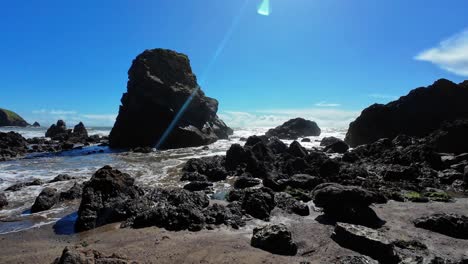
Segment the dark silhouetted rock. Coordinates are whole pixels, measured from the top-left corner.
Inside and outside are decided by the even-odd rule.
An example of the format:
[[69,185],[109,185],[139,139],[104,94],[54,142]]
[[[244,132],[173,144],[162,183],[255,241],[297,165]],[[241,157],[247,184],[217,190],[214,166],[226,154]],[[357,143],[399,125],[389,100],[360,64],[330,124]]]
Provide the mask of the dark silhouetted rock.
[[25,127],[29,125],[23,118],[16,113],[12,111],[0,108],[0,127],[5,126],[10,126]]
[[430,86],[426,88],[423,87],[412,90],[409,94],[385,105],[379,104],[375,104],[363,110],[361,114],[355,121],[350,124],[345,140],[350,146],[354,147],[358,145],[371,143],[381,138],[387,138],[392,139],[401,134],[411,136],[424,137],[440,127],[443,122],[461,119],[468,118],[468,85],[464,83],[458,85],[450,81],[444,79],[440,79]]
[[35,122],[34,122],[32,126],[35,127],[40,127],[40,125],[37,121]]
[[71,136],[77,138],[86,138],[88,137],[88,133],[86,128],[82,122],[79,122],[74,128]]
[[240,176],[234,183],[234,188],[241,189],[252,187],[260,184],[261,182],[261,180],[252,177],[244,176]]
[[371,257],[377,260],[381,263],[399,263],[400,260],[394,249],[394,245],[388,240],[378,231],[362,226],[343,223],[337,223],[334,230],[332,237],[337,243],[346,248],[351,249],[360,253]]
[[268,130],[265,135],[269,138],[274,136],[282,139],[286,139],[295,140],[300,137],[320,136],[321,130],[315,122],[303,119],[304,118],[297,118],[289,120],[280,126],[273,129]]
[[214,185],[210,182],[204,181],[192,181],[184,186],[183,188],[190,191],[200,191],[205,190],[208,188],[213,186]]
[[1,209],[6,206],[8,205],[8,201],[6,195],[4,193],[0,193],[0,209]]
[[106,224],[125,220],[132,215],[132,208],[128,205],[143,194],[142,190],[134,184],[135,180],[129,175],[113,169],[109,165],[97,170],[90,180],[84,183],[81,203],[78,212],[78,218],[76,224],[76,229],[78,232],[92,229]]
[[468,142],[467,138],[468,132],[468,120],[456,120],[458,121],[444,123],[441,128],[437,130],[427,137],[430,145],[434,146],[435,150],[439,152],[460,154],[468,152]]
[[0,161],[6,160],[18,157],[23,155],[27,153],[28,149],[28,143],[25,138],[24,138],[18,133],[14,132],[10,132],[6,133],[0,132]]
[[332,136],[333,137],[325,137],[321,140],[320,145],[321,146],[326,147],[334,143],[342,141],[342,140]]
[[54,139],[68,137],[68,136],[70,132],[71,131],[67,130],[66,123],[62,120],[58,120],[56,124],[52,124],[51,126],[46,132],[45,136]]
[[276,137],[271,137],[268,142],[266,146],[274,152],[272,153],[279,154],[286,152],[288,148],[288,146],[278,138]]
[[42,191],[36,199],[35,202],[31,208],[31,212],[34,213],[43,211],[48,210],[54,206],[59,200],[59,195],[56,189],[50,188],[46,188],[42,190]]
[[309,138],[304,138],[300,141],[303,142],[311,142],[311,139]]
[[456,238],[464,239],[468,239],[468,217],[462,215],[450,214],[434,214],[429,216],[419,218],[413,221],[416,227],[422,228]]
[[109,255],[105,255],[100,252],[99,251],[87,248],[79,248],[65,247],[62,253],[61,257],[56,258],[52,264],[89,264],[93,263],[100,264],[135,264],[139,262],[128,260],[126,257],[115,254]]
[[226,161],[225,166],[226,164],[226,169],[231,171],[234,170],[240,165],[247,162],[249,157],[248,158],[248,154],[241,145],[237,144],[233,144],[226,153]]
[[275,194],[271,189],[264,187],[257,189],[245,189],[237,191],[231,191],[227,196],[228,201],[239,201],[241,205],[242,209],[244,209],[246,213],[256,218],[264,220],[268,220],[271,212],[276,205],[275,200]]
[[375,202],[381,202],[380,197],[374,193],[359,187],[351,186],[344,186],[333,183],[325,183],[325,184],[318,185],[314,191],[314,204],[319,207],[322,207],[324,212],[325,216],[339,222],[343,222],[362,225],[370,227],[381,227],[385,222],[377,216],[375,212],[368,206]]
[[290,145],[287,151],[287,152],[293,156],[302,158],[306,156],[307,154],[307,150],[303,147],[302,146],[299,142],[295,141],[293,141]]
[[[117,119],[109,137],[110,147],[115,148],[153,147],[159,143],[158,147],[164,149],[192,147],[210,144],[219,139],[227,139],[232,131],[216,114],[218,107],[218,102],[214,99],[207,97],[200,88],[192,71],[189,60],[186,55],[169,50],[161,49],[147,50],[137,56],[128,72],[129,79],[126,92],[121,99],[121,105]],[[178,113],[182,113],[178,122],[170,130],[167,138],[163,141],[159,142],[165,132]],[[148,121],[148,117],[155,117],[153,121]],[[190,97],[190,102],[185,104]]]
[[331,153],[344,153],[348,151],[349,147],[345,142],[340,140],[325,147],[324,151]]
[[59,174],[59,175],[55,177],[55,178],[48,182],[51,183],[63,181],[67,181],[75,179],[75,177],[70,176],[67,174]]
[[60,193],[60,200],[63,201],[80,199],[82,195],[83,185],[78,183],[76,183],[68,190]]
[[303,216],[306,216],[310,214],[310,211],[308,205],[297,200],[289,194],[287,193],[281,192],[275,194],[275,199],[276,205],[277,207],[282,209],[291,214],[295,214]]
[[226,206],[218,204],[214,204],[206,208],[203,213],[204,213],[206,219],[206,223],[210,225],[223,225],[230,226],[236,229],[240,227],[245,226],[245,221],[242,216],[241,207],[236,203],[232,203]]
[[225,180],[228,174],[225,168],[226,157],[222,156],[208,156],[210,157],[195,158],[188,160],[182,169],[184,173],[197,173],[206,176],[208,180],[214,182],[218,181]]
[[318,185],[322,183],[323,183],[323,179],[319,178],[320,177],[313,176],[306,174],[295,174],[287,181],[287,185],[288,185],[294,188],[299,188],[305,190],[312,190]]
[[297,246],[293,240],[291,233],[288,229],[284,224],[280,224],[276,225],[269,225],[262,227],[253,229],[253,235],[251,241],[252,246],[269,252],[275,254],[284,255],[288,255],[293,256],[297,254]]

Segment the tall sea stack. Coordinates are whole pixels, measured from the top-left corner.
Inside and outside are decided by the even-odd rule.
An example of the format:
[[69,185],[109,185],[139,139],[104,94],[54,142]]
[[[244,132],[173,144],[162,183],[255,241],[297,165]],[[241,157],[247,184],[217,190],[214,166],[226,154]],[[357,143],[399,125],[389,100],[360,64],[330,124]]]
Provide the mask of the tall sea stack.
[[[219,139],[226,139],[232,131],[217,115],[218,101],[205,95],[198,85],[196,78],[191,68],[189,58],[185,55],[171,50],[161,49],[147,50],[137,56],[128,72],[129,79],[127,86],[127,92],[123,94],[119,114],[109,137],[111,148],[155,147],[158,143],[159,149],[167,149],[199,146],[212,143]],[[168,127],[190,97],[192,98],[177,123],[171,128]],[[167,139],[163,136],[167,129]]]

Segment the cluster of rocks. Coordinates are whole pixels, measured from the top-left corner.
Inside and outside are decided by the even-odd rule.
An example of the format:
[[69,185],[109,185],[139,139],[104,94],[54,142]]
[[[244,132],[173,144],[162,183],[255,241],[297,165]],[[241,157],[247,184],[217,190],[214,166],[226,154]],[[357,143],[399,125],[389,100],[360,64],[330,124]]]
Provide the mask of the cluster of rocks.
[[50,128],[46,132],[45,136],[54,140],[65,141],[76,143],[86,143],[88,139],[88,133],[86,128],[82,122],[78,123],[73,129],[67,129],[66,123],[62,120],[58,120],[56,124],[52,124]]
[[[127,91],[122,98],[118,116],[110,135],[110,147],[117,148],[155,147],[162,149],[189,147],[205,145],[212,143],[219,139],[226,139],[233,132],[217,115],[218,101],[205,95],[198,85],[196,78],[191,68],[189,58],[185,55],[171,50],[159,49],[145,50],[135,58],[128,72],[129,80],[127,86]],[[157,117],[153,120],[148,120],[148,117]]]

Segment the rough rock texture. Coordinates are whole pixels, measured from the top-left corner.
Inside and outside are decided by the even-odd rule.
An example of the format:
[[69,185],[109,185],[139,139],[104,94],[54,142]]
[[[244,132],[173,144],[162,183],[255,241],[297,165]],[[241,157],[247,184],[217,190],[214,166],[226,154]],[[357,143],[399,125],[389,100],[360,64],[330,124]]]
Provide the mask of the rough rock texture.
[[333,263],[338,264],[379,264],[379,262],[373,259],[366,256],[345,256],[343,257],[338,257],[336,261]]
[[60,193],[60,200],[63,201],[80,199],[82,194],[83,187],[82,184],[76,183],[68,190]]
[[421,137],[427,135],[441,126],[442,122],[468,118],[468,83],[465,82],[458,85],[450,81],[444,79],[440,79],[430,86],[426,88],[423,87],[412,90],[409,94],[385,105],[379,104],[375,104],[363,110],[361,114],[355,121],[350,124],[345,141],[352,147],[363,144],[371,143],[381,138],[393,138],[401,134]]
[[20,190],[25,187],[32,186],[38,186],[43,184],[43,182],[39,179],[34,179],[34,180],[27,182],[23,182],[12,185],[5,189],[5,191],[16,191]]
[[91,263],[100,264],[135,264],[138,262],[129,260],[123,256],[115,254],[109,255],[105,255],[100,252],[96,250],[91,249],[81,248],[65,247],[62,253],[61,257],[56,258],[53,264],[93,264]]
[[422,217],[415,220],[414,221],[415,226],[421,228],[427,229],[436,232],[449,236],[462,239],[468,239],[468,217],[462,215],[450,214],[436,214],[425,217]]
[[317,136],[321,135],[321,130],[315,122],[303,119],[304,118],[296,118],[290,120],[279,126],[273,129],[268,130],[265,135],[268,137],[273,137],[273,136],[277,137],[281,139],[289,139],[294,140],[300,137]]
[[42,190],[42,191],[36,199],[32,207],[31,208],[31,212],[34,213],[43,211],[48,210],[54,206],[59,200],[59,195],[56,189],[50,188],[46,188]]
[[269,225],[259,228],[255,228],[253,231],[253,235],[251,241],[251,245],[254,247],[259,248],[274,254],[285,255],[290,255],[292,256],[297,254],[297,246],[293,241],[291,233],[288,229],[284,224],[280,224],[276,225]]
[[0,127],[3,126],[12,126],[25,127],[29,125],[22,117],[15,113],[9,110],[4,109],[0,108]]
[[46,132],[45,136],[53,139],[55,138],[68,136],[67,135],[71,132],[68,130],[67,131],[66,123],[62,120],[58,120],[56,124],[52,124]]
[[0,193],[0,209],[1,209],[6,206],[8,205],[8,201],[5,194],[4,193]]
[[[128,72],[129,78],[127,89],[122,98],[118,117],[110,135],[110,146],[114,148],[129,148],[149,146],[153,147],[157,144],[172,121],[181,110],[185,110],[166,139],[157,147],[166,149],[199,146],[212,143],[219,139],[226,139],[232,132],[216,114],[218,107],[218,103],[215,99],[207,97],[199,87],[195,76],[192,71],[189,60],[186,55],[169,50],[161,49],[154,49],[145,51],[137,56]],[[193,98],[188,105],[184,105],[189,97]]]
[[338,184],[326,183],[325,184],[319,185],[314,192],[314,201],[315,205],[324,209],[325,216],[329,217],[336,221],[362,225],[370,227],[379,227],[385,223],[383,222],[369,206],[373,203],[378,201],[378,196],[374,193],[359,187],[349,186],[343,186]]
[[76,231],[82,231],[89,230],[102,225],[114,222],[122,221],[131,216],[133,208],[127,204],[137,199],[143,192],[139,187],[135,186],[133,178],[129,175],[113,169],[109,166],[105,166],[97,171],[88,182],[84,183],[82,199],[78,212],[78,218],[76,224]]
[[332,237],[336,242],[342,246],[356,251],[360,253],[371,257],[377,260],[381,263],[399,263],[400,260],[394,249],[394,245],[388,240],[378,231],[361,226],[343,223],[337,223]]
[[82,122],[79,122],[74,128],[73,130],[72,137],[81,138],[86,138],[88,137],[88,133],[86,128]]
[[25,138],[24,138],[18,133],[14,132],[10,132],[6,133],[0,132],[0,161],[9,159],[17,157],[25,154],[28,150],[28,144]]

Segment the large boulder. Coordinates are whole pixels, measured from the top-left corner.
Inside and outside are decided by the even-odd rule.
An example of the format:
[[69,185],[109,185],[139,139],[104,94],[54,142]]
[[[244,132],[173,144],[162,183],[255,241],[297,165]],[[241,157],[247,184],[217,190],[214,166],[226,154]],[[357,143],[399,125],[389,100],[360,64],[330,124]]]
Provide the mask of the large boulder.
[[34,213],[43,211],[48,210],[54,206],[59,200],[59,194],[56,189],[50,188],[46,188],[42,190],[42,191],[36,199],[35,202],[31,208],[31,212]]
[[[147,50],[137,56],[128,72],[129,79],[127,86],[127,91],[122,98],[118,117],[110,134],[110,146],[114,148],[156,147],[164,149],[200,146],[212,143],[219,139],[226,139],[232,131],[216,114],[218,107],[218,101],[212,98],[206,97],[204,93],[200,88],[191,68],[189,59],[186,55],[169,50],[161,49]],[[175,125],[170,123],[177,118]]]
[[268,130],[265,135],[268,137],[277,137],[281,139],[286,139],[295,140],[300,137],[320,136],[321,130],[316,123],[317,122],[307,120],[302,118],[296,118],[290,120],[279,126],[275,128]]
[[18,133],[14,132],[10,132],[6,133],[0,132],[0,161],[5,160],[19,156],[24,155],[28,150],[28,143],[25,138],[24,138]]
[[29,125],[23,118],[16,113],[12,111],[0,108],[0,127],[5,126],[12,126],[25,127]]
[[422,137],[427,135],[441,126],[442,122],[468,118],[468,82],[464,82],[458,85],[450,81],[441,78],[432,85],[425,88],[423,87],[412,90],[409,94],[385,105],[379,104],[375,104],[363,110],[361,114],[355,121],[350,124],[345,140],[350,146],[354,147],[358,145],[371,143],[381,138],[388,138],[392,139],[401,134]]
[[143,191],[135,185],[135,180],[129,175],[113,169],[109,165],[97,170],[90,180],[84,183],[82,195],[82,200],[78,212],[78,218],[76,224],[76,231],[82,231],[89,230],[106,224],[125,220],[134,214],[130,205],[142,195]]
[[292,238],[292,234],[284,224],[279,224],[275,225],[269,225],[262,227],[253,229],[253,235],[251,239],[251,245],[254,247],[259,248],[274,254],[284,255],[288,255],[293,256],[297,254],[297,246]]
[[428,216],[422,217],[414,220],[414,225],[417,227],[429,230],[443,234],[449,236],[462,239],[468,239],[468,217],[462,215],[450,214],[434,214]]

